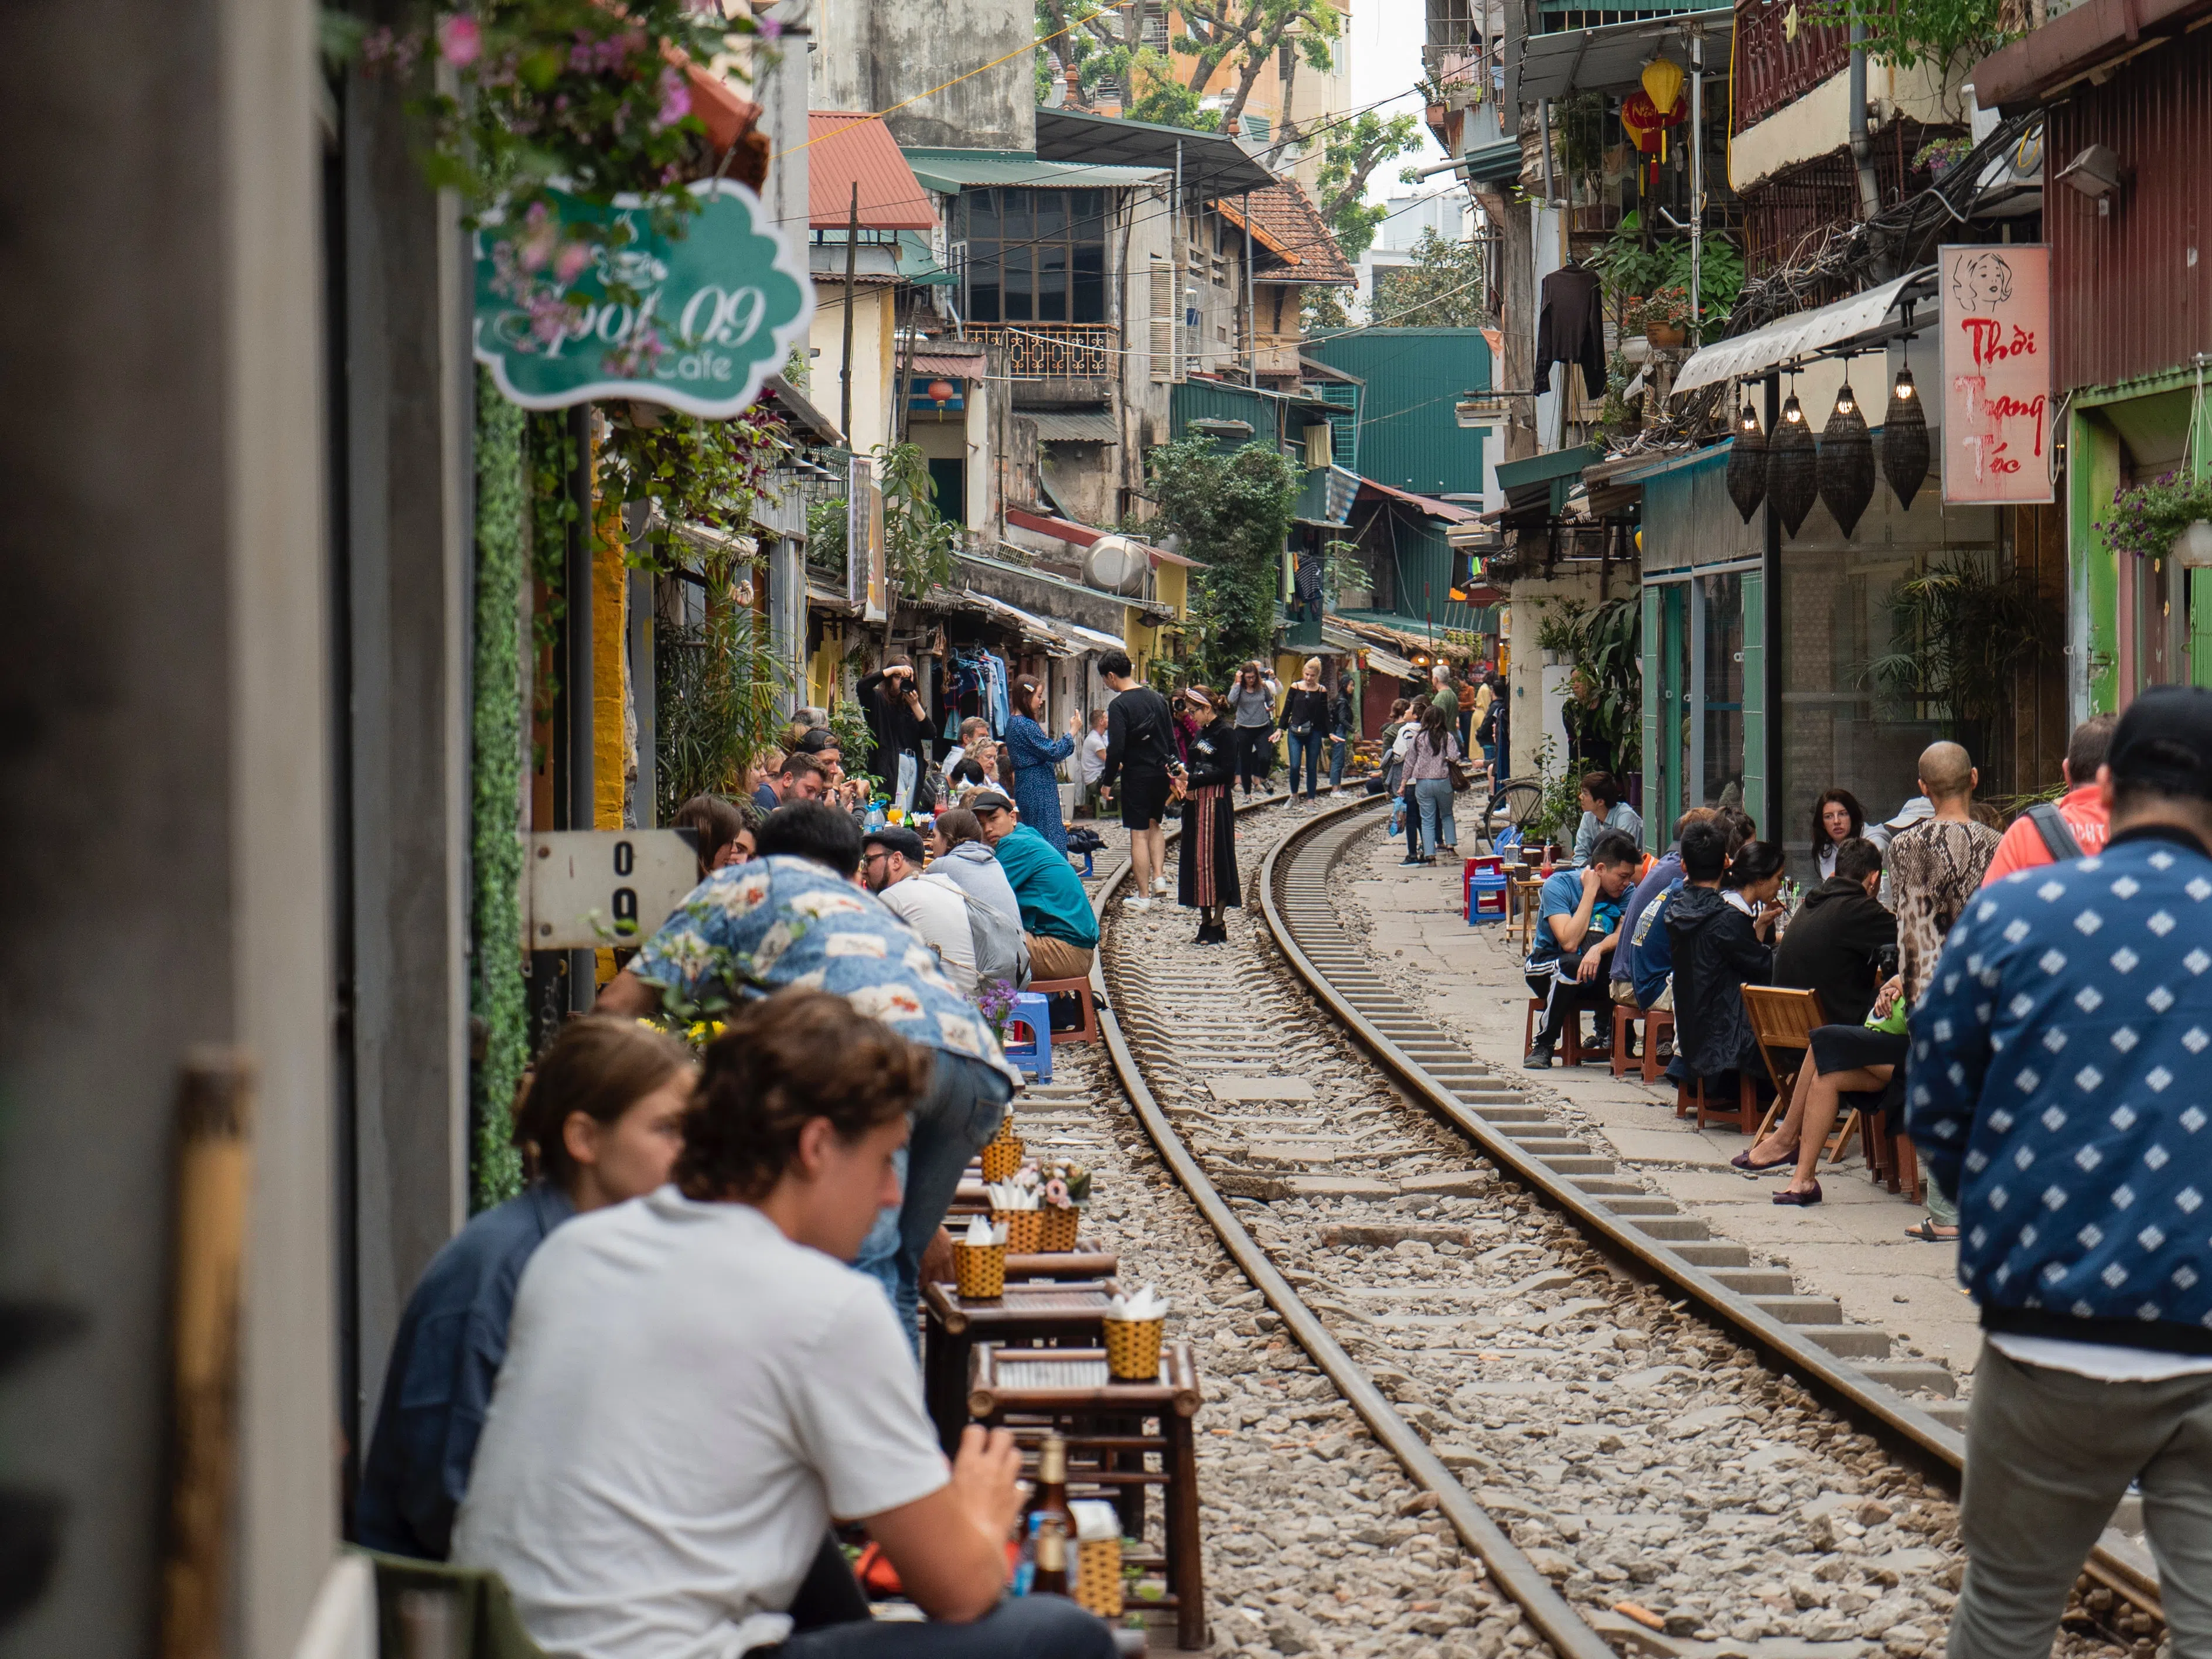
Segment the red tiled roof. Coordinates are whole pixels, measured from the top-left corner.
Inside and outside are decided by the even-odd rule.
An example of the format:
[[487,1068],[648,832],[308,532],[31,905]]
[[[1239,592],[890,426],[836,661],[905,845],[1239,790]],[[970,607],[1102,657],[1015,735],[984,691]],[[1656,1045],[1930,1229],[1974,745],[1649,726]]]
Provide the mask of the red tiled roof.
[[930,230],[939,222],[928,197],[883,121],[867,115],[810,111],[807,155],[810,227],[816,229],[842,229],[848,225],[854,183],[859,185],[859,222],[862,230]]
[[[1257,280],[1355,287],[1358,279],[1310,197],[1295,180],[1284,179],[1267,189],[1250,194],[1251,231],[1255,243],[1283,262],[1283,269],[1257,272]],[[1214,205],[1230,222],[1242,230],[1245,222],[1243,211],[1246,197],[1221,197]]]

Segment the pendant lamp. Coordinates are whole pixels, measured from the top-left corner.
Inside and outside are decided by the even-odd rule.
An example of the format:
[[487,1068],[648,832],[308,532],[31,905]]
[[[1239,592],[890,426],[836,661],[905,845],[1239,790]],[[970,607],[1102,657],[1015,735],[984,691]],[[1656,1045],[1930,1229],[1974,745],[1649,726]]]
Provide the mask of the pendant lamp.
[[1644,66],[1640,74],[1640,82],[1657,112],[1663,116],[1673,111],[1685,79],[1684,72],[1680,66],[1664,56],[1659,56]]
[[1924,411],[1909,369],[1899,370],[1884,417],[1881,464],[1884,475],[1903,508],[1909,508],[1919,487],[1926,480],[1930,463],[1930,447]]
[[1767,443],[1753,409],[1747,403],[1741,407],[1734,435],[1734,441],[1726,471],[1726,485],[1732,500],[1747,524],[1755,513],[1766,491]]
[[1874,487],[1874,468],[1869,431],[1851,387],[1847,382],[1838,395],[1819,447],[1817,474],[1819,496],[1833,515],[1844,536],[1848,538],[1871,500]]
[[1817,454],[1814,442],[1797,397],[1793,393],[1784,403],[1781,419],[1767,441],[1767,500],[1785,535],[1795,536],[1817,497]]

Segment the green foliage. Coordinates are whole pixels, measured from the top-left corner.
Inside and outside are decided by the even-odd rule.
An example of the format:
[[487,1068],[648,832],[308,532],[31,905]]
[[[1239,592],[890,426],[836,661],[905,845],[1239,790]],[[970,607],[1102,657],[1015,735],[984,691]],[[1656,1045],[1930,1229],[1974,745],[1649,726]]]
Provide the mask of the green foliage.
[[954,576],[954,553],[959,542],[959,526],[940,518],[934,505],[934,489],[927,458],[917,444],[903,443],[877,448],[877,470],[884,489],[887,572],[893,589],[909,602],[922,601],[933,588],[949,584]]
[[629,555],[632,564],[668,573],[691,562],[677,538],[676,526],[690,523],[736,536],[747,530],[767,470],[792,447],[780,417],[758,404],[732,418],[709,421],[665,409],[653,427],[641,426],[613,409],[608,439],[599,450],[599,483],[602,500],[623,504],[656,502],[660,513],[647,538]]
[[[427,130],[421,162],[432,185],[456,190],[472,215],[502,202],[510,212],[525,209],[553,180],[596,203],[625,191],[641,194],[665,227],[675,226],[695,208],[683,183],[713,173],[717,161],[677,60],[714,63],[759,27],[749,16],[724,20],[720,7],[702,7],[691,0],[629,0],[619,9],[592,0],[477,0],[467,9],[441,12],[422,3],[403,6],[398,23],[362,31],[325,22],[321,42],[326,56],[349,55],[369,73],[387,75],[419,90],[410,106]],[[441,75],[452,90],[431,89]]]
[[522,1164],[510,1140],[512,1105],[529,1057],[520,892],[523,857],[519,829],[525,731],[519,617],[529,550],[524,458],[525,415],[499,394],[488,374],[477,372],[477,547],[471,677],[471,1014],[483,1032],[483,1057],[471,1069],[471,1208],[486,1208],[521,1190]]
[[1547,736],[1537,754],[1537,772],[1542,784],[1542,793],[1536,805],[1521,823],[1524,845],[1548,842],[1570,846],[1581,817],[1579,777],[1558,756],[1555,739]]
[[1309,336],[1324,330],[1347,329],[1354,325],[1344,301],[1345,289],[1306,284],[1301,290],[1301,324],[1303,331]]
[[542,660],[534,681],[536,717],[550,717],[558,694],[560,666],[557,648],[561,621],[565,615],[568,537],[580,511],[568,487],[578,463],[578,450],[565,412],[531,414],[526,420],[524,455],[527,474],[530,575],[538,588],[538,600],[532,608],[532,649]]
[[1626,776],[1641,768],[1641,602],[1637,596],[1610,600],[1593,607],[1577,599],[1548,602],[1538,623],[1538,649],[1554,653],[1573,667],[1577,685],[1589,687],[1591,694],[1581,715],[1587,733],[1610,745],[1619,771]]
[[1329,129],[1323,136],[1322,156],[1316,177],[1316,203],[1322,218],[1329,227],[1346,260],[1354,264],[1370,246],[1389,209],[1364,199],[1368,181],[1376,167],[1419,148],[1422,129],[1411,112],[1386,116],[1370,110]]
[[837,739],[844,772],[851,776],[865,776],[875,748],[874,736],[853,688],[860,668],[857,651],[846,662],[841,696],[835,699],[829,711],[829,728]]
[[1303,481],[1301,468],[1267,443],[1254,442],[1225,454],[1210,439],[1194,435],[1153,451],[1150,459],[1151,491],[1167,528],[1182,534],[1189,554],[1209,567],[1194,574],[1192,614],[1201,636],[1197,658],[1210,682],[1222,685],[1243,661],[1270,655],[1284,551]]
[[1553,105],[1552,117],[1561,164],[1571,173],[1587,175],[1601,170],[1609,136],[1606,95],[1599,92],[1577,93]]
[[1976,726],[1996,720],[2012,701],[2015,672],[2051,647],[2060,626],[2051,609],[2033,585],[1998,574],[1978,560],[1962,557],[1897,581],[1886,597],[1893,626],[1890,651],[1869,663],[1863,673],[1899,696],[1936,705],[1954,723]]
[[[1646,242],[1638,213],[1631,211],[1590,262],[1598,271],[1608,295],[1618,303],[1653,296],[1665,289],[1679,290],[1684,319],[1691,276],[1691,248],[1687,238]],[[1720,338],[1745,279],[1741,251],[1723,234],[1710,231],[1705,239],[1699,262],[1700,330],[1704,343]]]
[[1480,244],[1442,239],[1433,229],[1425,228],[1412,250],[1413,263],[1376,272],[1372,310],[1376,324],[1393,326],[1480,328],[1489,321],[1484,302],[1484,249]]
[[1907,69],[1926,64],[1947,80],[2005,43],[2013,34],[2005,27],[2003,0],[1829,0],[1813,13],[1813,22],[1842,27],[1863,24],[1869,58]]
[[1348,590],[1358,590],[1371,588],[1373,575],[1360,557],[1357,542],[1334,538],[1324,544],[1323,589],[1327,601],[1333,605],[1340,602],[1340,596]]
[[2153,558],[2164,557],[2175,538],[2198,519],[2212,520],[2212,478],[2185,477],[2178,469],[2140,487],[2114,490],[2112,516],[2097,522],[2096,528],[2114,553]]

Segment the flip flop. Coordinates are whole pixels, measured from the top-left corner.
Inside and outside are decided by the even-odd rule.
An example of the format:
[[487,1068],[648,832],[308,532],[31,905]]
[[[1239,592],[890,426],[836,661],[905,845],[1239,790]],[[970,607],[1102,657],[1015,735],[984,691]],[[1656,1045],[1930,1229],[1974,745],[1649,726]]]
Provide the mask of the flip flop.
[[1955,1229],[1948,1234],[1938,1232],[1933,1220],[1924,1220],[1916,1226],[1906,1229],[1905,1236],[1922,1242],[1936,1243],[1957,1242],[1957,1235]]
[[1777,1205],[1796,1207],[1811,1207],[1822,1202],[1822,1193],[1816,1179],[1808,1190],[1802,1192],[1778,1191],[1772,1196],[1771,1202]]

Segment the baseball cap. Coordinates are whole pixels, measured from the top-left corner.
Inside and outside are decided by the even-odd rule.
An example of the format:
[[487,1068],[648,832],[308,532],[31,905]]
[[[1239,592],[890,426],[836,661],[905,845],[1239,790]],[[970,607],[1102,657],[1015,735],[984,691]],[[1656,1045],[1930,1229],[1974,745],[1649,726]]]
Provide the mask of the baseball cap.
[[2196,687],[2160,686],[2146,688],[2130,704],[2114,728],[2105,760],[2116,787],[2142,789],[2158,794],[2212,801],[2212,691]]
[[987,789],[975,793],[966,803],[969,810],[977,814],[1004,810],[1012,810],[1012,804],[1005,795],[998,791]]
[[920,866],[924,859],[924,844],[916,832],[903,826],[888,826],[866,832],[863,839],[864,847],[881,845],[886,851],[900,853],[908,863]]

